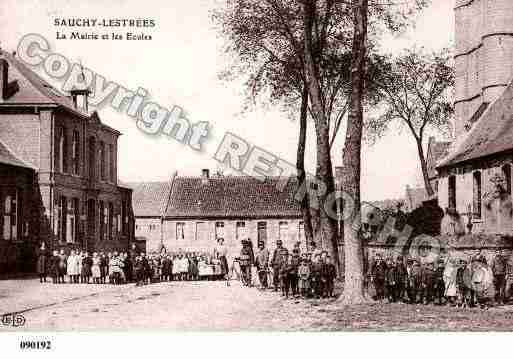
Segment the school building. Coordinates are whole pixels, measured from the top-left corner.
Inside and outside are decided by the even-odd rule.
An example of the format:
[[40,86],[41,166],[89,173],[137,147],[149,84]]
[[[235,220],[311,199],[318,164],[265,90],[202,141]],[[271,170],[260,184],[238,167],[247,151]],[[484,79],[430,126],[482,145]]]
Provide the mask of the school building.
[[294,199],[297,188],[296,178],[291,178],[283,189],[279,186],[279,178],[262,179],[246,176],[210,176],[209,170],[203,170],[202,176],[192,177],[175,176],[168,182],[129,184],[134,189],[135,233],[136,237],[146,239],[147,251],[159,251],[163,245],[170,252],[187,251],[213,251],[218,238],[223,237],[230,254],[234,256],[239,254],[242,239],[250,239],[256,249],[257,241],[262,240],[269,249],[274,248],[276,240],[281,239],[286,247],[290,248],[299,241],[303,249],[307,248],[303,223],[298,201]]
[[81,249],[89,251],[106,250],[127,250],[133,235],[132,189],[118,182],[117,173],[118,139],[121,133],[102,122],[97,112],[90,113],[88,107],[89,89],[75,89],[68,95],[60,92],[17,59],[16,55],[0,50],[0,213],[0,228],[0,264],[4,271],[14,272],[16,267],[33,265],[23,264],[20,258],[35,257],[35,250],[43,241],[49,249]]

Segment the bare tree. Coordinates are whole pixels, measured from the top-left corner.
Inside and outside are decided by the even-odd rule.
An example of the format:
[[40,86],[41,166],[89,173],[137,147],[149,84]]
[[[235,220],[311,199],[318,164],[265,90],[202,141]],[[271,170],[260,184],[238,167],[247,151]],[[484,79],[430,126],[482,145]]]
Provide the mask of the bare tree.
[[435,193],[429,180],[427,164],[423,147],[427,131],[433,131],[447,134],[450,128],[451,119],[453,114],[452,99],[452,92],[454,85],[454,72],[451,64],[451,56],[448,49],[428,53],[423,48],[408,50],[396,58],[389,57],[382,65],[387,70],[382,72],[382,76],[374,82],[377,89],[382,96],[384,111],[381,116],[368,119],[366,126],[366,135],[370,142],[374,142],[387,132],[391,123],[398,120],[401,125],[406,127],[415,141],[426,191],[430,197]]

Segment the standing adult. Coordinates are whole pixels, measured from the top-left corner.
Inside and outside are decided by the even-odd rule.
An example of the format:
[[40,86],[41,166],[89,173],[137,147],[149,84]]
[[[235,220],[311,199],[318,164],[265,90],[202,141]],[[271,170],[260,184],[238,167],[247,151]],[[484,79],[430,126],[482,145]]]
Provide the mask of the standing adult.
[[407,270],[402,256],[397,256],[395,263],[395,271],[396,271],[395,275],[396,279],[395,290],[396,291],[395,296],[396,300],[401,301],[399,302],[404,302],[404,298],[407,282]]
[[504,304],[506,297],[506,283],[507,263],[507,259],[506,259],[503,251],[500,251],[495,257],[492,262],[492,271],[494,280],[495,288],[495,299],[498,304]]
[[377,253],[373,264],[371,270],[371,281],[373,282],[376,292],[376,299],[380,301],[384,299],[385,295],[385,285],[386,271],[387,267],[381,255]]
[[39,274],[40,283],[46,282],[47,272],[47,261],[48,253],[46,247],[45,242],[42,242],[40,247],[38,251],[37,268],[38,276]]
[[288,255],[288,250],[283,246],[283,242],[280,239],[276,241],[276,247],[273,253],[273,256],[271,261],[271,265],[273,269],[273,281],[274,291],[278,291],[280,284],[280,269],[285,263],[287,259]]
[[242,240],[241,242],[242,246],[239,259],[240,259],[240,263],[243,281],[243,284],[247,286],[252,286],[251,269],[253,263],[252,259],[254,259],[252,250],[247,240]]
[[256,265],[258,273],[259,281],[262,289],[268,289],[268,275],[269,267],[268,269],[269,261],[269,252],[265,245],[263,241],[259,240],[258,243],[258,250],[256,256]]
[[217,241],[217,244],[214,250],[216,258],[220,261],[221,267],[221,272],[222,276],[226,279],[227,283],[228,286],[229,284],[228,269],[227,253],[227,249],[225,245],[224,244],[224,238],[220,237]]

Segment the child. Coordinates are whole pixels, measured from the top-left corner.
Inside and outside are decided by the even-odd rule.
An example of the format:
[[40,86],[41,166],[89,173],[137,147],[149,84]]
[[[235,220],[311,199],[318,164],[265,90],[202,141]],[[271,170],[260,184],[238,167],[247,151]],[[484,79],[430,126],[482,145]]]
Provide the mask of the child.
[[205,280],[207,275],[207,266],[206,261],[204,256],[202,256],[198,262],[198,271],[199,279],[201,280]]
[[322,264],[323,264],[321,259],[320,254],[316,254],[313,261],[311,269],[311,278],[312,288],[314,296],[319,300],[323,292],[322,273]]
[[310,268],[308,264],[307,258],[303,258],[301,264],[298,269],[299,283],[299,288],[300,294],[303,298],[307,298],[307,293],[309,289],[310,272]]
[[334,281],[336,277],[336,267],[332,260],[331,256],[328,255],[326,261],[326,286],[325,290],[326,292],[326,296],[330,298],[334,297]]
[[49,259],[49,272],[52,278],[53,285],[58,283],[59,273],[59,263],[60,259],[58,255],[58,254],[57,250],[53,251],[52,255]]
[[281,266],[280,271],[280,275],[282,292],[282,296],[288,297],[289,292],[290,288],[290,283],[289,270],[291,266],[290,259],[287,254],[283,254],[283,263]]
[[100,284],[101,273],[100,266],[101,259],[100,258],[96,252],[93,253],[91,272],[92,272],[93,279],[93,283],[96,284]]

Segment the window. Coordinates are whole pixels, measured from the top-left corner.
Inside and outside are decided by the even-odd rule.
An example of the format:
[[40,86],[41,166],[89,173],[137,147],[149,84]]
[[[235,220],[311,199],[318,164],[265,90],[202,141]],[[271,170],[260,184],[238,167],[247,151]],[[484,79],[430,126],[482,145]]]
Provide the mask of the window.
[[184,238],[184,233],[185,223],[181,222],[177,222],[179,223],[176,223],[176,239],[179,240],[183,240]]
[[96,212],[95,207],[96,207],[94,199],[89,199],[87,202],[87,210],[88,234],[91,236],[96,236],[96,226],[95,228],[96,222]]
[[288,222],[284,221],[280,221],[282,222],[279,222],[279,239],[283,241],[284,242],[288,239],[289,235],[288,226]]
[[100,240],[102,240],[106,237],[104,237],[105,229],[105,210],[103,201],[99,201],[98,207],[99,209],[99,219],[100,229]]
[[196,226],[195,239],[198,241],[207,241],[208,239],[208,227],[206,222],[196,222]]
[[18,232],[18,207],[17,203],[18,197],[18,190],[14,189],[6,189],[2,192],[3,196],[1,205],[3,206],[2,210],[3,228],[3,240],[16,240]]
[[110,181],[113,183],[117,182],[116,181],[116,168],[115,166],[116,162],[116,158],[114,149],[114,145],[110,144],[109,147],[109,161],[110,169],[109,167]]
[[216,241],[218,238],[224,238],[225,236],[225,229],[224,231],[225,223],[223,222],[216,222],[215,225],[215,237]]
[[75,130],[74,132],[73,130],[72,147],[72,171],[74,175],[80,175],[80,156],[79,158],[80,150],[80,136],[79,132]]
[[106,180],[106,166],[105,168],[106,161],[105,148],[105,144],[102,140],[102,142],[100,142],[99,151],[99,163],[100,169],[99,167],[100,178],[102,181]]
[[266,244],[267,242],[267,222],[258,222],[257,225],[257,235],[258,241],[260,241]]
[[60,242],[65,242],[67,239],[67,235],[68,225],[67,221],[68,205],[67,198],[64,196],[60,196],[58,204],[58,219],[57,223],[58,227],[57,237]]
[[109,241],[114,239],[114,214],[113,205],[114,204],[110,203],[108,205],[108,211],[107,215],[108,223],[108,231],[107,233]]
[[78,199],[74,198],[68,200],[66,211],[66,243],[76,243],[77,231],[78,215]]
[[104,167],[105,175],[104,180],[106,181],[110,181],[110,161],[111,163],[110,156],[110,152],[108,149],[108,145],[105,145],[104,148],[104,152],[105,160]]
[[502,173],[505,180],[505,184],[506,188],[505,189],[507,194],[511,195],[511,165],[507,164],[506,163],[503,167],[502,165]]
[[55,150],[55,169],[57,172],[66,173],[68,172],[67,159],[66,151],[67,149],[67,144],[66,131],[64,127],[59,127],[58,131]]
[[482,185],[481,172],[477,171],[473,173],[473,217],[476,219],[481,219],[482,211]]
[[246,238],[245,223],[246,222],[241,221],[240,222],[236,222],[236,238],[237,240],[241,240]]
[[456,209],[456,177],[451,175],[448,179],[448,204],[449,208],[454,209]]
[[127,216],[127,201],[125,200],[122,201],[121,214],[121,232],[124,236],[126,234],[127,230],[128,217]]
[[88,153],[89,163],[88,168],[89,166],[89,177],[92,181],[95,177],[95,172],[96,160],[95,156],[96,152],[95,147],[95,141],[94,137],[90,137],[92,138],[89,138],[88,149]]

